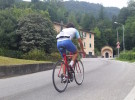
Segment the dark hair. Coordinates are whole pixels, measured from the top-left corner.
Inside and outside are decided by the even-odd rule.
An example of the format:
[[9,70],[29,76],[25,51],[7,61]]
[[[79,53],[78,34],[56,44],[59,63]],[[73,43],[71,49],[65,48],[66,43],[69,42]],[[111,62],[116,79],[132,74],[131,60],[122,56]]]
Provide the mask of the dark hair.
[[75,28],[74,24],[70,22],[70,23],[67,24],[66,28]]

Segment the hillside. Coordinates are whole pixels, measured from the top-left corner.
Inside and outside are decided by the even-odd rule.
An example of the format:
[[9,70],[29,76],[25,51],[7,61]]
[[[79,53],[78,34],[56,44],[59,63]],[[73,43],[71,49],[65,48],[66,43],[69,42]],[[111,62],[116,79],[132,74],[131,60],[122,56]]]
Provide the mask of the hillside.
[[[101,4],[97,4],[85,2],[73,1],[65,1],[67,2],[63,2],[66,9],[69,11],[79,12],[84,13],[92,14],[96,17],[98,14],[100,10],[102,5]],[[120,10],[119,8],[115,7],[104,7],[104,12],[106,17],[107,16],[110,20],[114,14],[115,15],[117,16],[119,14]]]

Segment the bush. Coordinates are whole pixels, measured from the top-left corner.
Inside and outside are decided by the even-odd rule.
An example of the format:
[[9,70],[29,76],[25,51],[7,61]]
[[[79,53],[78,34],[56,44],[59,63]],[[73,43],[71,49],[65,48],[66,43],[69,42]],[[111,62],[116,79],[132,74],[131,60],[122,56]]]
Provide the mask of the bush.
[[125,60],[135,60],[135,52],[129,51],[128,52],[122,53],[121,53],[119,58]]
[[60,53],[54,52],[56,53],[51,53],[50,58],[52,61],[57,61],[62,58],[61,57]]
[[52,23],[48,18],[44,18],[41,14],[30,14],[30,15],[23,17],[25,18],[20,19],[18,23],[18,27],[16,31],[16,32],[20,38],[20,47],[18,48],[24,52],[28,52],[36,48],[38,49],[42,49],[43,50],[47,53],[51,53],[51,51],[56,44],[56,38],[55,40],[56,35],[57,35],[55,31]]
[[47,54],[42,50],[33,49],[32,51],[31,49],[31,51],[27,53],[22,56],[23,59],[36,60],[41,60],[52,61],[56,61],[60,59],[61,59],[61,57],[59,53],[55,52],[56,53]]
[[134,52],[135,52],[135,47],[131,50]]
[[3,56],[15,58],[21,58],[21,57],[23,53],[20,51],[9,50],[4,48],[0,48],[0,56]]
[[46,55],[44,51],[35,49],[31,50],[30,52],[26,53],[22,56],[22,58],[32,60],[45,60],[47,57],[44,56]]

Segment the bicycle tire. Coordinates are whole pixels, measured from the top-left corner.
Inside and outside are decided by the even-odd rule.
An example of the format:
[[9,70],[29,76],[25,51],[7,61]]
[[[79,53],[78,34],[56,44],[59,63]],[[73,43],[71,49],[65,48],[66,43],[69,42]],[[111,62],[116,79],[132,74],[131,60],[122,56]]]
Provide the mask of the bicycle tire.
[[[83,83],[84,77],[84,68],[83,64],[81,60],[80,60],[76,61],[76,62],[74,66],[74,74],[75,82],[79,85],[81,85]],[[78,65],[79,63],[79,67]],[[78,69],[77,70],[77,68],[78,68]],[[80,74],[80,75],[79,76],[79,74]],[[79,81],[79,79],[80,79],[80,80]]]
[[[56,80],[57,77],[59,78],[61,78],[61,77],[58,77],[59,75],[58,74],[60,74],[62,72],[62,68],[60,70],[59,67],[61,67],[61,65],[67,66],[65,65],[64,61],[61,60],[56,63],[53,69],[52,80],[53,80],[53,84],[56,90],[59,92],[64,92],[66,89],[68,84],[68,77],[66,81],[66,83],[62,83],[61,82],[57,84],[58,81],[59,81],[59,79],[58,80]],[[66,68],[66,74],[68,76],[68,70],[67,70],[67,67],[65,67]],[[59,85],[63,85],[64,84],[65,86],[61,88],[59,87]],[[57,73],[57,72],[59,72]],[[58,76],[57,76],[58,75]],[[60,79],[61,80],[61,79]],[[61,83],[61,84],[60,83]]]

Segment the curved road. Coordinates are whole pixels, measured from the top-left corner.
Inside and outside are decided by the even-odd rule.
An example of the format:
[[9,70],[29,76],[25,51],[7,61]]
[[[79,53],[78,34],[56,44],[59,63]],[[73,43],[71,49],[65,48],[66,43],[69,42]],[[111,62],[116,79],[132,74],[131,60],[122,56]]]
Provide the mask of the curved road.
[[[26,75],[9,78],[4,79],[0,79],[0,100],[130,100],[125,98],[129,95],[130,96],[128,97],[133,99],[131,100],[135,100],[135,93],[133,87],[134,89],[135,83],[135,64],[133,64],[125,62],[117,61],[109,59],[95,58],[89,59],[84,58],[83,61],[85,68],[85,78],[83,83],[81,86],[77,86],[75,82],[70,83],[67,88],[65,92],[61,93],[58,93],[54,88],[52,82],[52,70]],[[131,90],[134,95],[130,95]]]

